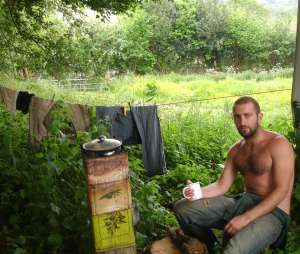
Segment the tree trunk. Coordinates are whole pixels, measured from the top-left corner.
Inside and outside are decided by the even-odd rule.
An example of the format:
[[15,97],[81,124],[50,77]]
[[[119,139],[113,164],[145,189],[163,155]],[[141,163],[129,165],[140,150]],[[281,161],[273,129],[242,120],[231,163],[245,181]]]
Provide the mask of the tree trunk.
[[29,73],[27,67],[23,67],[22,70],[22,72],[23,78],[27,80],[29,77]]

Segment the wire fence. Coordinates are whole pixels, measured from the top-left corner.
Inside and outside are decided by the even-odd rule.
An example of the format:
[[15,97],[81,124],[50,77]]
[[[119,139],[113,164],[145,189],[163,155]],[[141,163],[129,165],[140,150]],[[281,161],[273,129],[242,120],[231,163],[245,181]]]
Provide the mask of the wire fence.
[[54,85],[60,89],[68,90],[83,91],[103,91],[108,90],[108,86],[105,84],[87,79],[77,78],[79,79],[75,79],[55,80],[50,80]]

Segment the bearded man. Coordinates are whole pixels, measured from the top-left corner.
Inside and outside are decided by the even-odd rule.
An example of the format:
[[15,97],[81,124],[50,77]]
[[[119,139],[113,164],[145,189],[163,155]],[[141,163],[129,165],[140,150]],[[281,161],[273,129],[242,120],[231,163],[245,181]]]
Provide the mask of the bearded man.
[[[207,245],[209,253],[213,253],[216,239],[211,228],[224,229],[224,239],[223,254],[256,254],[271,246],[284,248],[286,239],[294,177],[294,153],[291,144],[280,134],[263,129],[261,123],[263,115],[257,101],[251,97],[245,96],[237,99],[233,105],[232,112],[235,125],[238,131],[243,138],[231,147],[221,177],[215,182],[201,188],[202,198],[193,201],[193,189],[189,187],[190,181],[184,190],[185,198],[176,202],[174,208],[177,219],[184,233],[197,238]],[[235,180],[239,173],[243,176],[244,192],[233,198],[224,196]]]

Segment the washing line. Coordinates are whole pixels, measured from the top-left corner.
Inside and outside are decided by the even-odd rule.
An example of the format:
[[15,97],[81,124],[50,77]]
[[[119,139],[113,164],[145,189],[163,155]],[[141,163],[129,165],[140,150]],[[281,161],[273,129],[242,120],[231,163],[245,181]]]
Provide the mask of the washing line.
[[258,92],[242,94],[238,94],[226,96],[217,97],[205,98],[195,98],[187,100],[174,102],[169,103],[165,103],[157,104],[156,105],[160,107],[165,106],[181,104],[186,104],[195,102],[199,102],[215,100],[231,98],[237,97],[254,95],[270,93],[286,91],[290,91],[293,89],[279,89],[277,90],[273,90]]

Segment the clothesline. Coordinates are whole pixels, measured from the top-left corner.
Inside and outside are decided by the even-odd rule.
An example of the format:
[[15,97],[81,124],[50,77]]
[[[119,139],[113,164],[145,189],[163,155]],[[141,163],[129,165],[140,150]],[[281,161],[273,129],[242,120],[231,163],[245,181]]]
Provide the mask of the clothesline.
[[[237,94],[225,96],[216,97],[206,98],[202,98],[196,97],[186,100],[179,101],[166,103],[162,103],[156,104],[158,103],[154,103],[155,106],[160,106],[158,107],[173,105],[182,104],[186,104],[195,102],[199,102],[216,100],[225,99],[243,96],[257,95],[262,94],[280,92],[287,91],[291,91],[292,89],[290,88],[286,88],[288,89],[267,90],[269,91],[255,92],[251,93]],[[133,103],[123,101],[122,103],[116,103],[119,105],[124,105],[137,106],[141,105],[141,104],[137,104],[137,105]],[[83,105],[90,106],[96,106],[86,103]],[[51,99],[53,101],[55,97],[55,94],[54,94]],[[108,99],[100,98],[102,99],[100,100],[110,100]],[[154,105],[152,104],[147,104],[150,105]],[[144,106],[146,104],[142,104]]]
[[[237,97],[246,96],[257,95],[262,94],[280,92],[285,91],[289,91],[293,90],[290,88],[285,89],[269,90],[267,91],[257,92],[241,94],[237,94],[225,96],[216,97],[206,98],[201,98],[197,97],[191,98],[187,100],[177,101],[173,102],[159,103],[154,103],[154,105],[158,106],[161,107],[165,106],[183,104],[187,104],[195,102],[199,102],[216,100],[232,98]],[[153,105],[153,104],[136,104],[131,102],[125,101],[120,102],[115,104],[122,105],[129,105],[133,106],[146,105]],[[110,101],[113,99],[109,98],[101,98],[101,100],[106,101]],[[84,103],[84,105],[89,106],[95,106],[88,103]],[[54,94],[52,98],[52,100],[54,100],[55,94]]]
[[224,99],[237,97],[254,95],[261,94],[279,92],[286,91],[290,91],[293,89],[279,89],[277,90],[271,90],[267,91],[250,93],[242,94],[231,95],[218,97],[204,98],[195,98],[187,100],[174,102],[169,103],[165,103],[157,104],[156,105],[161,107],[162,106],[175,105],[180,104],[184,104],[196,102],[200,102],[214,100]]

